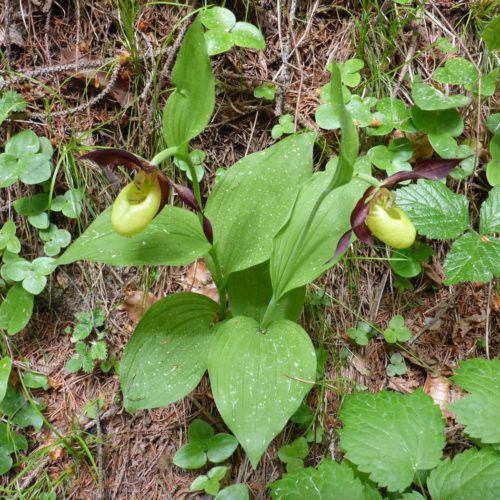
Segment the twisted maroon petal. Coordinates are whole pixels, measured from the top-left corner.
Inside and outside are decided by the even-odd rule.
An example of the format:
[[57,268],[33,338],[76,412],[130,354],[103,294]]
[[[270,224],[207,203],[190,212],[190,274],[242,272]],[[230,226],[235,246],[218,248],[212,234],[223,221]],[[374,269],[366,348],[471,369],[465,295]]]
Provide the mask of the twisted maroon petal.
[[206,237],[210,244],[213,244],[213,233],[212,226],[209,220],[206,216],[203,216],[203,230]]
[[429,158],[431,159],[419,160],[412,171],[404,171],[398,172],[386,178],[382,184],[382,186],[390,189],[396,185],[407,180],[423,179],[436,180],[444,179],[463,159],[451,159]]
[[193,191],[188,187],[172,183],[174,189],[178,195],[181,200],[188,206],[197,212],[201,211],[199,206],[194,195]]
[[110,166],[114,167],[119,166],[123,166],[130,170],[144,170],[147,174],[157,170],[159,168],[129,152],[121,149],[113,148],[106,148],[104,149],[100,149],[90,152],[79,157],[80,160],[88,160],[92,161],[101,167],[106,166]]
[[340,239],[339,241],[333,258],[337,258],[339,256],[349,247],[352,234],[352,230],[348,230]]

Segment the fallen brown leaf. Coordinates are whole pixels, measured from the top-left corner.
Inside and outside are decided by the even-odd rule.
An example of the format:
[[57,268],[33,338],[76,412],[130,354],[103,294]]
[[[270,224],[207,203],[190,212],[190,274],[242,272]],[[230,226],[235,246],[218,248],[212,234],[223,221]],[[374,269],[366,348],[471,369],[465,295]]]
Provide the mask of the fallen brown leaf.
[[427,374],[423,389],[425,393],[431,397],[435,404],[439,406],[443,414],[447,419],[451,416],[447,408],[450,401],[450,387],[451,385],[450,380],[444,377],[440,376],[435,377],[430,374]]
[[216,286],[213,281],[210,273],[203,259],[200,259],[188,267],[185,275],[180,280],[180,284],[183,290],[204,295],[217,302],[219,301],[219,295]]
[[150,292],[149,291],[146,295],[144,291],[139,290],[137,291],[131,291],[127,292],[127,297],[123,303],[118,306],[118,310],[125,310],[132,322],[137,323],[139,322],[145,313],[145,312],[159,299]]

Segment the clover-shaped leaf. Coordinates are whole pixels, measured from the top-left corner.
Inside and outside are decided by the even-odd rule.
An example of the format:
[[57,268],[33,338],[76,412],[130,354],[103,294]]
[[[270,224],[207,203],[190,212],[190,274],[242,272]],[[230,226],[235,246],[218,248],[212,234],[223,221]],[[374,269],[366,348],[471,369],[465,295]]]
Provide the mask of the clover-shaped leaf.
[[271,83],[263,83],[265,84],[258,85],[254,90],[253,94],[255,98],[263,98],[263,99],[272,101],[275,97],[276,89],[275,85]]
[[[204,176],[204,172],[203,163],[206,157],[205,151],[200,150],[194,150],[189,153],[189,155],[192,163],[194,167],[198,183],[202,180]],[[178,168],[186,173],[186,175],[191,182],[193,180],[189,169],[188,164],[179,158],[175,158],[174,161]]]
[[16,254],[20,252],[21,248],[20,240],[16,237],[16,227],[14,221],[8,220],[2,227],[0,230],[0,252],[4,250]]
[[406,327],[404,318],[400,315],[395,315],[389,322],[388,328],[383,332],[384,338],[388,343],[405,342],[411,338],[411,334],[410,330]]
[[43,146],[41,140],[37,137],[35,133],[29,130],[25,130],[12,137],[5,145],[5,152],[0,155],[0,187],[7,187],[15,183],[18,179],[27,184],[37,184],[45,181],[51,177],[52,168],[50,159],[47,148]]
[[411,164],[407,161],[413,156],[413,150],[411,142],[408,139],[402,138],[391,142],[388,147],[381,145],[375,146],[368,151],[367,155],[371,162],[378,168],[386,171],[390,176],[400,171],[409,171],[412,169]]
[[33,295],[29,293],[23,288],[21,284],[16,284],[10,287],[4,300],[0,305],[0,329],[6,330],[9,335],[13,335],[25,328],[31,317],[33,306]]
[[447,38],[441,37],[435,42],[438,49],[442,52],[446,54],[455,52],[458,50]]
[[205,33],[205,38],[207,46],[207,51],[210,56],[217,55],[226,52],[231,49],[234,45],[234,39],[232,33],[227,32],[222,30],[210,30]]
[[49,197],[48,193],[42,193],[29,197],[23,197],[16,200],[13,205],[15,210],[18,214],[26,217],[38,215],[48,209]]
[[[359,72],[364,66],[364,63],[361,59],[353,58],[348,60],[344,63],[338,63],[339,68],[341,73],[341,80],[343,84],[349,87],[356,87],[361,81],[361,76]],[[331,72],[331,65],[327,65],[327,70]]]
[[358,322],[356,328],[352,328],[352,327],[347,330],[347,335],[352,339],[359,345],[362,346],[367,345],[369,340],[373,335],[372,331],[372,327],[368,324],[364,322]]
[[379,136],[389,134],[394,128],[405,132],[414,132],[415,128],[410,119],[410,115],[409,110],[402,100],[393,98],[383,98],[378,101],[376,105],[376,110],[370,127],[367,128],[367,134],[370,136]]
[[430,111],[451,109],[452,108],[462,107],[468,104],[470,100],[467,96],[459,95],[446,95],[434,87],[420,82],[415,82],[412,87],[412,96],[415,103],[420,109]]
[[271,132],[273,139],[278,139],[284,134],[290,134],[294,133],[295,129],[294,120],[294,116],[291,114],[286,114],[279,117],[279,123],[274,126]]
[[49,228],[45,230],[41,230],[40,235],[41,239],[46,242],[44,246],[44,251],[47,256],[54,256],[58,254],[61,250],[63,248],[67,247],[71,241],[71,234],[66,230],[58,228],[54,224],[50,224]]
[[237,439],[226,433],[215,434],[211,425],[204,421],[196,419],[190,424],[188,431],[188,443],[180,448],[175,455],[173,461],[175,465],[187,469],[194,469],[202,467],[206,464],[207,460],[214,463],[219,463],[225,460],[232,455],[238,444]]
[[500,134],[500,113],[493,113],[488,116],[487,122],[487,126],[490,131],[493,135],[498,134]]
[[404,278],[411,278],[416,276],[420,273],[422,268],[421,263],[427,263],[429,259],[434,253],[433,249],[429,246],[424,244],[417,244],[408,249],[394,249],[390,263],[392,270],[398,275]]
[[401,354],[399,353],[395,353],[390,357],[390,362],[386,370],[388,376],[392,377],[400,375],[404,375],[407,371],[407,367]]
[[281,461],[287,465],[287,472],[292,472],[303,468],[304,464],[303,459],[309,454],[309,448],[307,440],[303,437],[299,437],[289,445],[282,446],[278,451],[278,456]]
[[63,194],[65,195],[56,196],[52,201],[51,206],[51,210],[57,212],[61,212],[67,217],[76,219],[80,215],[82,208],[82,203],[83,196],[81,191],[77,189],[70,189]]
[[204,491],[208,494],[214,496],[218,494],[220,487],[220,483],[224,478],[227,472],[228,468],[224,466],[218,466],[213,468],[208,471],[207,475],[202,475],[196,478],[192,483],[190,487],[190,491]]
[[49,257],[40,257],[30,262],[24,259],[19,258],[11,258],[7,261],[4,260],[4,264],[0,272],[4,279],[15,282],[21,282],[24,289],[28,292],[34,295],[41,293],[45,286],[47,281],[46,276],[52,272],[55,267],[55,260]]

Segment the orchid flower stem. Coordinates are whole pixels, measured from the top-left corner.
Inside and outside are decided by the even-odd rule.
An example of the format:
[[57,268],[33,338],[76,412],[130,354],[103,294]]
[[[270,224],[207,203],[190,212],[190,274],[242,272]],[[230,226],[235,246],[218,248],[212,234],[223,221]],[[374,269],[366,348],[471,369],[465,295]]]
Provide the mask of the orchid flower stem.
[[172,147],[163,150],[154,156],[154,158],[149,162],[153,165],[157,166],[168,158],[172,156],[174,156],[177,151],[178,147]]
[[377,188],[381,187],[381,182],[377,179],[370,175],[365,174],[357,172],[353,173],[353,178],[357,178],[364,181],[373,186]]

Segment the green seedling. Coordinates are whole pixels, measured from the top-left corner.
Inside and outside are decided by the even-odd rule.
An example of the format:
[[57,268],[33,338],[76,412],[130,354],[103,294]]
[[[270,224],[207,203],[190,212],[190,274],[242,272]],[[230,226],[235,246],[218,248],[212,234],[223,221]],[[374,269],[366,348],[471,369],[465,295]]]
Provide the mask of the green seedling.
[[50,224],[48,228],[44,230],[40,230],[39,234],[41,239],[45,242],[44,247],[44,251],[46,255],[51,257],[55,256],[61,252],[61,250],[69,245],[71,241],[71,234],[67,230],[58,228],[55,224]]
[[[204,171],[203,162],[205,161],[206,155],[204,151],[200,150],[194,150],[189,153],[190,159],[196,173],[196,177],[198,182],[202,180],[204,176]],[[176,158],[174,161],[179,169],[186,173],[187,178],[191,181],[193,180],[190,169],[187,163],[180,159]]]
[[403,375],[407,372],[407,368],[404,359],[400,353],[395,353],[391,355],[390,362],[387,367],[386,372],[389,377],[393,377]]
[[309,448],[307,440],[303,437],[299,437],[289,445],[282,446],[278,451],[278,456],[281,461],[286,464],[286,468],[287,472],[291,472],[302,469],[304,466],[304,460],[307,456],[309,452]]
[[275,85],[271,83],[265,83],[257,86],[254,90],[253,94],[255,98],[263,99],[271,101],[275,99],[276,89]]
[[51,211],[57,212],[61,212],[68,218],[74,219],[78,218],[81,213],[82,209],[82,205],[83,195],[81,191],[77,189],[70,189],[63,194],[65,195],[60,195],[53,198],[50,207]]
[[374,336],[373,328],[368,324],[364,322],[360,321],[355,328],[352,327],[347,330],[347,335],[359,345],[364,346],[368,344],[370,338]]
[[23,98],[20,94],[14,91],[6,91],[1,95],[0,100],[0,125],[4,122],[10,113],[16,112],[20,112],[24,111],[26,107],[26,103]]
[[404,342],[408,341],[411,337],[411,331],[406,327],[404,318],[400,315],[395,315],[389,322],[388,327],[383,333],[385,340],[389,343]]
[[249,495],[248,486],[243,483],[235,484],[224,488],[216,495],[215,500],[249,500]]
[[221,433],[215,434],[212,426],[206,422],[196,418],[190,425],[188,429],[188,443],[180,448],[175,455],[173,461],[175,465],[187,469],[196,469],[204,466],[207,462],[218,463],[222,462],[231,456],[238,445],[238,441],[232,435],[225,433]]
[[0,155],[0,188],[8,187],[14,184],[18,179],[25,184],[29,185],[42,183],[50,178],[52,173],[52,166],[51,159],[53,151],[49,141],[45,138],[40,138],[33,132],[29,130],[25,130],[15,135],[8,140],[5,146],[5,152]]
[[30,262],[14,254],[6,253],[3,256],[4,263],[0,271],[1,276],[4,280],[16,283],[22,283],[23,288],[28,292],[34,295],[40,294],[46,286],[47,280],[47,276],[52,273],[55,267],[55,262],[53,258],[49,257],[39,257]]
[[272,129],[271,134],[273,139],[277,139],[284,135],[294,133],[295,130],[294,117],[292,114],[284,114],[279,119],[279,123],[275,125]]
[[13,221],[9,220],[10,221],[6,221],[0,230],[0,255],[5,250],[13,254],[19,253],[21,249],[21,244],[19,240],[16,235],[16,227]]
[[[426,264],[434,253],[434,250],[426,244],[417,243],[409,249],[394,250],[390,261],[391,269],[399,276],[403,278],[411,278],[419,275],[422,269],[422,264]],[[407,283],[403,282],[404,287],[409,285]]]
[[224,466],[216,466],[208,471],[207,475],[202,475],[196,478],[192,483],[190,487],[190,491],[203,491],[208,494],[214,496],[218,494],[220,489],[220,482],[223,480],[227,473],[228,468]]

